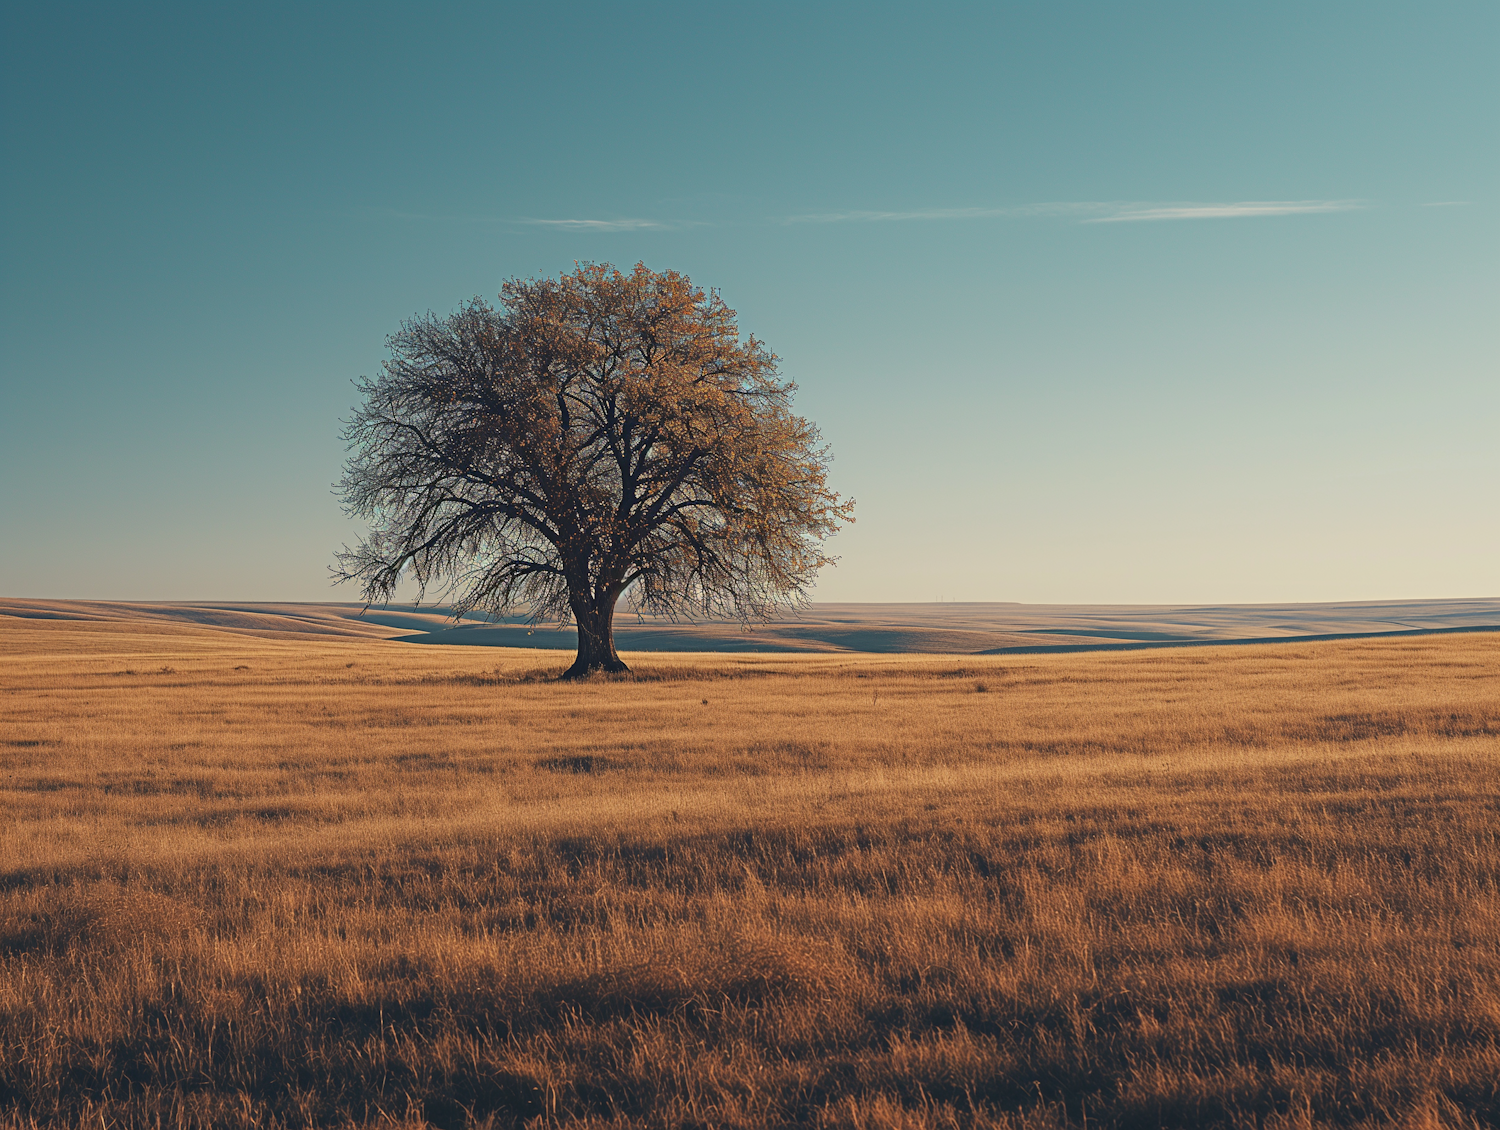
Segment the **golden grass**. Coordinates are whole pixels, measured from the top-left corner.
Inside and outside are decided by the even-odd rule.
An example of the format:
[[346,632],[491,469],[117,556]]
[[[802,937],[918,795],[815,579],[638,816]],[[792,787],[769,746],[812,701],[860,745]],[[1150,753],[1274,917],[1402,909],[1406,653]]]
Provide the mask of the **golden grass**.
[[1497,1125],[1500,1115],[1500,635],[1039,657],[632,656],[638,677],[568,686],[547,681],[571,656],[364,642],[267,641],[198,629],[5,620],[0,635],[0,1125],[469,1125],[943,1127]]

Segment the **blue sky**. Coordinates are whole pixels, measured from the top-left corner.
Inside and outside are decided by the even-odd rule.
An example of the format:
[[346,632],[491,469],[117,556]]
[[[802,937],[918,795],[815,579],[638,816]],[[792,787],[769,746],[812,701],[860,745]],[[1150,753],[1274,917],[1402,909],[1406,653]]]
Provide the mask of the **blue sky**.
[[675,268],[722,292],[748,330],[770,343],[836,453],[835,484],[859,503],[818,599],[1223,602],[1496,595],[1500,585],[1500,6],[1485,4],[588,5],[4,6],[0,331],[0,595],[149,599],[354,599],[326,581],[332,551],[357,533],[333,497],[354,378],[378,369],[386,335],[413,313],[448,310],[516,275],[555,274],[585,260]]

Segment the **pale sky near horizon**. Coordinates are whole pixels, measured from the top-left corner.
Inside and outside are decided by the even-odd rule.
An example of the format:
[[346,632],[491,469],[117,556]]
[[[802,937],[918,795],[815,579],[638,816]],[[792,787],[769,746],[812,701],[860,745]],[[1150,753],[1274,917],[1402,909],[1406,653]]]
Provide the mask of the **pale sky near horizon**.
[[333,497],[355,377],[375,372],[401,319],[495,292],[506,277],[563,272],[580,260],[677,269],[720,292],[773,350],[836,454],[834,484],[859,504],[814,599],[1192,603],[1493,596],[1500,590],[1500,7],[1493,3],[826,5],[26,5],[3,3],[3,245],[0,305],[0,595],[130,599],[355,600],[327,580],[333,550],[357,533]]

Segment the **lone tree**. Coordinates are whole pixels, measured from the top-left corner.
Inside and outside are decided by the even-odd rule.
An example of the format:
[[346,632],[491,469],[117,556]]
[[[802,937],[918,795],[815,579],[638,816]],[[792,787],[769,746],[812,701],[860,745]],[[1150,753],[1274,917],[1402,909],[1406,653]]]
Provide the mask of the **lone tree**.
[[477,610],[504,615],[524,608],[533,622],[555,618],[578,626],[577,658],[566,677],[628,670],[613,646],[613,618],[622,594],[647,614],[729,616],[748,623],[800,602],[819,568],[832,562],[820,543],[851,518],[853,505],[826,485],[830,455],[815,426],[789,408],[795,385],[777,380],[776,357],[753,337],[741,341],[733,310],[677,272],[654,272],[639,264],[627,275],[606,264],[584,266],[557,279],[511,280],[502,287],[500,309],[475,298],[451,316],[412,319],[388,340],[391,354],[379,376],[358,383],[364,399],[344,433],[351,452],[339,487],[347,513],[370,521],[369,537],[337,555],[336,579],[357,581],[367,602],[387,601],[408,569],[422,593],[440,585],[458,615]]

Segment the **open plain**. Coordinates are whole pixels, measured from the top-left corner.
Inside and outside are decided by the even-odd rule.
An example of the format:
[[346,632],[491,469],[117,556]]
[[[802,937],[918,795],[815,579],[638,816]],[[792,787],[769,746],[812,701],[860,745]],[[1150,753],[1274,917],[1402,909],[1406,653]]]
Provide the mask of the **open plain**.
[[18,618],[0,620],[0,1123],[10,1126],[824,1126],[828,1127],[1483,1126],[1500,1124],[1500,633],[1046,655],[671,654],[629,656],[633,677],[559,685],[565,654],[289,634],[269,638],[188,623]]

